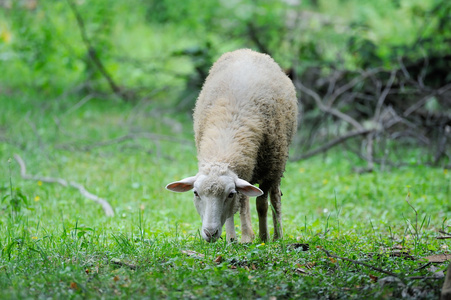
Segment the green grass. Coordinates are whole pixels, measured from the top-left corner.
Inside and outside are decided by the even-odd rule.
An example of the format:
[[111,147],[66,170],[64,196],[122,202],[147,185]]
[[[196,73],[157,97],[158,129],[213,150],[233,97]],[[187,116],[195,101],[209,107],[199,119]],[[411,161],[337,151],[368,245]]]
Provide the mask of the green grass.
[[[81,107],[75,107],[79,99],[49,100],[37,95],[25,95],[12,92],[0,94],[0,196],[3,200],[0,205],[0,298],[52,298],[56,299],[79,298],[178,298],[243,298],[247,299],[322,298],[416,298],[437,299],[443,279],[411,279],[412,276],[434,277],[421,259],[431,254],[449,253],[450,241],[437,239],[439,229],[447,230],[451,214],[451,171],[421,166],[406,167],[364,174],[353,173],[353,167],[365,164],[348,153],[338,151],[306,161],[289,163],[282,183],[284,240],[263,244],[258,240],[251,244],[228,244],[223,240],[209,245],[199,237],[200,219],[195,210],[190,194],[171,193],[163,189],[166,183],[194,174],[197,166],[189,114],[175,114],[151,104],[137,106],[111,101],[93,99]],[[108,200],[115,210],[115,217],[106,217],[98,204],[85,198],[75,189],[54,184],[22,179],[13,156],[16,152],[26,161],[29,174],[63,178],[81,183],[91,192]],[[190,141],[186,143],[163,140],[133,139],[85,150],[86,146],[129,134],[150,132]],[[397,274],[400,280],[385,284],[387,275],[365,266],[329,257],[320,249]],[[392,256],[388,249],[396,246],[406,251],[415,258]],[[309,244],[307,252],[292,247],[296,243]],[[254,208],[252,212],[254,229],[259,228]],[[446,263],[434,265],[438,271],[447,267]],[[198,253],[190,256],[181,251],[190,251]]]

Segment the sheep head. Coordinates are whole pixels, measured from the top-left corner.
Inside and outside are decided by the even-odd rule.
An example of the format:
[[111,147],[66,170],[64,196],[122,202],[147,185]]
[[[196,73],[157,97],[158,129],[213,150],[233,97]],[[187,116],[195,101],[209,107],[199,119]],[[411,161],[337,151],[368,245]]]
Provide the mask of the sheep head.
[[197,175],[175,182],[169,184],[165,187],[170,191],[179,192],[185,192],[193,189],[194,197],[194,204],[202,220],[202,228],[201,233],[203,238],[208,242],[215,242],[221,235],[223,226],[226,220],[234,215],[239,210],[240,204],[240,193],[249,196],[259,196],[263,194],[261,190],[248,182],[240,178],[232,171],[221,166],[215,165],[213,166],[203,167]]

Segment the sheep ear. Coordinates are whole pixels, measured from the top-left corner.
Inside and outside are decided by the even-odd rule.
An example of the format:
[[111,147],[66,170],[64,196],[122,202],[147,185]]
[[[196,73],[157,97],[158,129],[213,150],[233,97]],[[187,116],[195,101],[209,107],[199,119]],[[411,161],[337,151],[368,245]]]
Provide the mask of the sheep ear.
[[256,187],[252,185],[248,182],[242,179],[240,179],[238,178],[235,183],[237,191],[241,192],[242,193],[247,196],[253,197],[255,196],[259,196],[263,195],[263,191],[257,187]]
[[197,176],[192,176],[176,182],[173,182],[167,185],[166,188],[168,190],[175,192],[185,192],[190,190],[193,189],[194,182],[196,181]]

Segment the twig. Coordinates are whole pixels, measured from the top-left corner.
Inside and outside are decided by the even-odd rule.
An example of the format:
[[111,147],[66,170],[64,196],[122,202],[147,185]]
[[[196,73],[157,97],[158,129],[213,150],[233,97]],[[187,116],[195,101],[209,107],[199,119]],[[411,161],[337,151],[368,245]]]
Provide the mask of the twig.
[[375,120],[379,121],[381,112],[382,106],[396,78],[397,70],[393,70],[390,75],[390,77],[387,84],[378,100],[375,112]]
[[355,127],[356,129],[361,130],[363,129],[363,126],[358,122],[354,119],[348,115],[343,113],[340,111],[331,107],[324,105],[319,95],[313,91],[303,85],[300,81],[296,81],[295,84],[299,89],[307,94],[313,98],[320,109],[321,110],[325,112],[333,115],[339,118]]
[[417,110],[424,105],[431,99],[435,96],[444,94],[445,93],[449,90],[451,89],[451,84],[448,84],[435,91],[433,91],[429,94],[425,96],[420,100],[415,103],[407,109],[404,111],[403,116],[406,117],[413,113],[413,112]]
[[364,80],[368,77],[372,76],[377,73],[381,71],[381,69],[377,68],[373,69],[371,69],[367,71],[362,72],[360,76],[353,79],[346,84],[336,89],[334,93],[332,95],[327,101],[329,106],[333,105],[333,104],[338,97]]
[[133,264],[128,263],[120,261],[119,259],[113,258],[110,262],[115,265],[117,265],[123,267],[125,266],[126,267],[130,268],[132,270],[136,270],[137,268],[137,266]]
[[369,264],[354,260],[348,258],[342,257],[329,253],[326,249],[322,248],[318,248],[321,250],[326,253],[327,256],[330,257],[347,261],[370,268],[379,272],[395,277],[399,278],[400,277],[396,274],[392,272],[384,270],[380,268],[373,266]]
[[84,97],[77,103],[66,111],[64,114],[65,115],[67,115],[75,111],[81,107],[85,104],[92,99],[93,99],[93,95],[89,94]]
[[70,186],[79,190],[80,193],[85,197],[101,205],[104,211],[107,216],[114,216],[114,211],[110,205],[106,200],[88,192],[83,185],[73,181],[68,182],[67,180],[59,178],[49,177],[44,177],[32,175],[27,174],[25,162],[23,160],[18,154],[14,154],[14,157],[20,167],[20,173],[22,178],[28,180],[32,180],[50,183],[58,183],[65,187]]
[[372,132],[374,130],[372,129],[361,129],[363,130],[352,131],[329,142],[320,147],[308,152],[293,158],[290,160],[294,161],[306,159],[320,153],[328,151],[328,150],[337,145],[351,138],[361,135],[365,135]]

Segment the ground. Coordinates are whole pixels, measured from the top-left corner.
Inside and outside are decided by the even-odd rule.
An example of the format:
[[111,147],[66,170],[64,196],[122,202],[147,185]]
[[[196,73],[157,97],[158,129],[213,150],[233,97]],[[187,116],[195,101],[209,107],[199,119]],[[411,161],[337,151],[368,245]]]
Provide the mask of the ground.
[[[171,193],[164,189],[166,183],[195,174],[197,165],[189,113],[179,114],[152,103],[131,104],[115,101],[93,99],[80,106],[75,98],[50,100],[38,95],[24,97],[12,93],[0,95],[0,156],[1,166],[0,189],[2,201],[0,208],[0,298],[7,298],[236,298],[282,299],[287,298],[367,298],[377,299],[400,298],[437,299],[447,265],[443,254],[449,253],[450,239],[437,237],[446,236],[451,215],[451,173],[446,169],[416,165],[415,150],[406,149],[406,155],[412,155],[412,166],[396,168],[381,165],[372,173],[357,174],[354,167],[365,166],[364,162],[343,150],[336,151],[301,162],[289,162],[282,183],[284,240],[264,244],[257,240],[250,244],[226,243],[224,239],[209,245],[198,235],[201,222],[194,208],[191,195]],[[18,154],[26,163],[28,175],[59,178],[80,183],[90,192],[108,201],[114,209],[114,217],[106,216],[100,205],[86,198],[76,189],[40,180],[25,180],[13,155]],[[253,207],[252,212],[254,229],[258,228],[257,214]],[[429,262],[435,254],[437,263]]]

